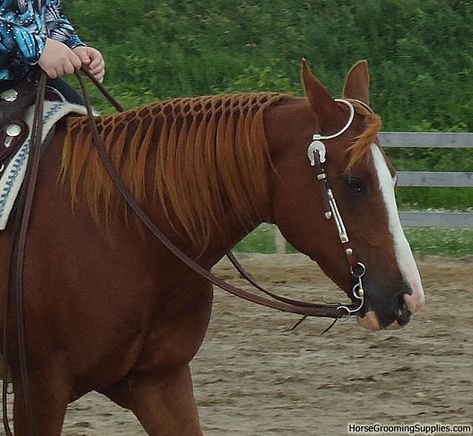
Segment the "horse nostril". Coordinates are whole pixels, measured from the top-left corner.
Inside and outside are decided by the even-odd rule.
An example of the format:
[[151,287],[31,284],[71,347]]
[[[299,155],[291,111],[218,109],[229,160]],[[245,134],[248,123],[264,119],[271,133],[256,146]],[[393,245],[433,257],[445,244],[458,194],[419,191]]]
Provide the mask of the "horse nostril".
[[396,318],[400,326],[407,324],[410,321],[411,313],[407,307],[404,297],[406,293],[402,292],[395,296],[394,303],[394,309]]
[[393,299],[393,304],[392,302],[393,311],[397,314],[395,315],[399,315],[401,311],[405,308],[404,293],[405,292],[400,292],[395,295]]
[[404,309],[406,309],[404,297],[404,293],[398,295],[397,299],[397,303],[398,307],[401,311]]

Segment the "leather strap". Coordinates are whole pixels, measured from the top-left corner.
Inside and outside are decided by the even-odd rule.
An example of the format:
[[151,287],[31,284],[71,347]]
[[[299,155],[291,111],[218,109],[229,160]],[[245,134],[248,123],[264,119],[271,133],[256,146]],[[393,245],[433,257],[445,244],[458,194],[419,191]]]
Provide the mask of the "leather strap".
[[[92,75],[93,74],[86,70],[81,70],[81,72],[87,76],[92,82],[100,91],[103,95],[114,107],[116,109],[120,112],[124,111],[124,107],[111,95],[107,88]],[[86,100],[90,107],[90,99]],[[76,73],[76,76],[79,77],[79,73]],[[85,95],[84,93],[84,97],[85,99]]]
[[256,288],[265,294],[276,300],[292,305],[300,307],[315,308],[325,308],[329,307],[338,308],[340,305],[340,303],[329,304],[325,304],[309,303],[301,301],[295,300],[280,296],[268,290],[257,283],[254,280],[243,267],[241,264],[232,252],[228,252],[226,256],[230,261],[235,268],[240,274],[243,278]]
[[[0,95],[0,126],[4,126],[15,120],[23,119],[23,116],[28,106],[30,106],[35,101],[35,86],[29,80],[24,80],[20,82],[11,82],[12,88],[3,91]],[[8,93],[11,92],[12,94],[9,98]]]
[[24,296],[23,279],[25,246],[37,177],[40,159],[43,125],[44,98],[46,87],[47,75],[42,73],[39,83],[35,103],[31,145],[24,182],[20,192],[13,229],[9,255],[7,283],[5,294],[3,353],[3,386],[2,390],[3,412],[3,424],[7,436],[13,436],[8,421],[7,397],[8,379],[8,342],[9,310],[11,298],[15,297],[18,359],[20,370],[20,375],[29,434],[36,435],[36,429],[31,404],[30,387],[27,368],[23,304]]

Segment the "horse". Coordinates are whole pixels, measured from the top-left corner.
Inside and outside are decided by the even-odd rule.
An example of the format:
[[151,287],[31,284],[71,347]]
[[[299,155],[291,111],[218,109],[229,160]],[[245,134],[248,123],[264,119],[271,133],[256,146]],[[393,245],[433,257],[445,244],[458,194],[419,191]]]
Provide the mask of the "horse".
[[[324,273],[350,296],[353,283],[345,253],[339,241],[340,229],[324,215],[324,194],[314,170],[307,158],[307,147],[316,133],[325,137],[327,178],[355,252],[366,268],[364,279],[364,302],[356,316],[361,325],[372,330],[401,328],[425,304],[420,276],[400,223],[394,196],[396,175],[377,139],[381,119],[368,109],[370,77],[366,60],[354,64],[346,78],[341,100],[333,98],[304,61],[302,67],[303,97],[274,93],[251,93],[168,100],[121,113],[97,117],[98,128],[112,162],[131,192],[171,241],[208,271],[240,240],[262,222],[276,224],[288,241],[320,266]],[[34,435],[60,435],[67,405],[94,389],[118,404],[133,411],[147,433],[154,435],[200,435],[201,431],[189,365],[204,339],[211,314],[213,291],[211,284],[176,258],[139,223],[117,193],[99,161],[85,116],[72,116],[60,122],[41,163],[26,248],[24,317],[31,406],[35,422]],[[17,355],[15,322],[10,319],[8,361],[13,381],[15,435],[30,435]],[[12,231],[10,224],[0,236],[1,276],[6,281],[6,255]],[[0,296],[0,314],[4,309],[4,295]]]

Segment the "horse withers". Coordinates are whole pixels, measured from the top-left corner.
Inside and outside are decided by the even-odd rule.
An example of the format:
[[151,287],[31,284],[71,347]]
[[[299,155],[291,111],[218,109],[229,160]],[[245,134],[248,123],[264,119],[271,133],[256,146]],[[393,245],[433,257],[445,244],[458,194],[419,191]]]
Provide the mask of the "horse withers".
[[[170,100],[115,115],[98,117],[98,126],[111,160],[132,192],[166,236],[206,269],[210,269],[242,238],[262,222],[276,223],[290,243],[318,263],[327,275],[353,298],[353,278],[343,243],[342,230],[350,237],[350,248],[364,267],[364,303],[357,315],[361,324],[373,330],[401,327],[423,306],[423,292],[418,272],[400,224],[394,197],[395,173],[376,140],[381,121],[368,108],[369,75],[366,62],[358,62],[348,74],[341,101],[333,98],[303,63],[304,98],[272,93],[243,94]],[[177,259],[159,242],[149,237],[118,196],[100,162],[85,117],[71,117],[61,123],[42,161],[26,250],[24,311],[27,361],[35,430],[28,427],[17,357],[15,323],[11,318],[9,363],[13,379],[15,434],[60,435],[67,404],[96,389],[118,404],[133,411],[149,435],[201,435],[189,365],[203,341],[211,313],[213,289],[209,283]],[[316,134],[324,138],[326,175],[333,198],[330,210],[342,220],[327,219],[327,194],[308,159],[308,147]],[[6,281],[6,255],[12,230],[10,225],[0,237],[1,273]]]

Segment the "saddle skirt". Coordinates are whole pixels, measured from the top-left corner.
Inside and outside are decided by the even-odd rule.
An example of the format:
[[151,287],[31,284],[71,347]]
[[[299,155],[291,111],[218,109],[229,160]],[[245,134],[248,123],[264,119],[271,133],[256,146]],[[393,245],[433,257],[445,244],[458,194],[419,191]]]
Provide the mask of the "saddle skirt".
[[[17,151],[0,170],[0,230],[4,230],[7,225],[9,217],[23,182],[25,175],[31,143],[31,134],[34,112],[34,105],[27,108],[23,122],[29,127],[24,131],[28,132],[22,144]],[[42,147],[46,147],[44,143],[46,138],[53,130],[56,123],[65,116],[72,113],[82,115],[86,115],[86,111],[85,107],[75,105],[63,100],[59,101],[45,101],[43,120],[43,128]]]

